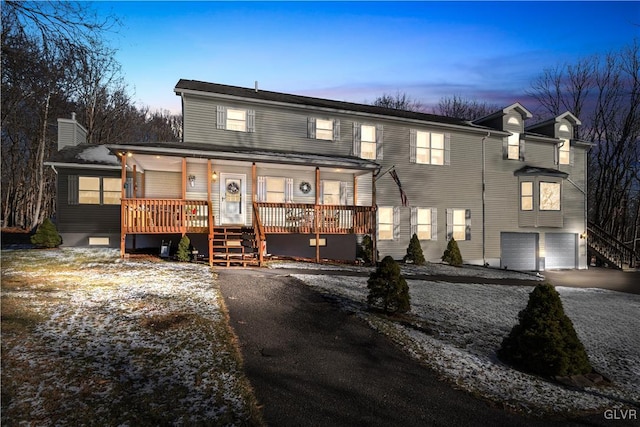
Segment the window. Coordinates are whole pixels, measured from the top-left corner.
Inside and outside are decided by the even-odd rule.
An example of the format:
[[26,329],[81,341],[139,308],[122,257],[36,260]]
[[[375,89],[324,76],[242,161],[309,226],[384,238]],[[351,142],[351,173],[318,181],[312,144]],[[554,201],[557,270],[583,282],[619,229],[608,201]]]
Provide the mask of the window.
[[335,181],[324,180],[322,183],[322,204],[327,205],[339,205],[341,201],[341,185],[340,181]]
[[410,137],[410,161],[413,163],[439,165],[449,165],[450,138],[450,134],[446,133],[436,133],[423,131],[411,130]]
[[558,144],[558,163],[564,165],[571,165],[571,152],[570,141],[567,139],[562,139],[562,143]]
[[360,158],[367,159],[376,160],[376,130],[375,126],[367,125],[361,125],[361,145]]
[[72,205],[81,204],[106,205],[116,205],[120,204],[122,191],[121,178],[96,177],[68,175],[68,204]]
[[518,160],[520,157],[520,137],[519,133],[515,133],[508,137],[507,145],[508,143],[508,148],[507,159],[513,159]]
[[223,106],[217,106],[217,129],[232,130],[242,132],[255,132],[255,111],[235,108],[230,108]]
[[340,121],[338,120],[314,118],[315,117],[308,117],[308,138],[332,141],[339,141],[340,137]]
[[416,207],[412,208],[411,217],[412,228],[411,235],[416,234],[419,240],[437,240],[437,226],[436,222],[437,218],[437,212],[436,208],[420,208]]
[[284,203],[285,199],[285,182],[284,178],[280,178],[266,177],[266,202],[279,203]]
[[521,210],[525,211],[529,211],[533,210],[533,182],[527,181],[521,183],[521,195],[520,193],[521,201]]
[[293,178],[287,178],[277,177],[257,176],[257,201],[275,203],[289,203],[293,202]]
[[393,240],[394,236],[394,207],[380,207],[378,210],[378,240]]
[[333,140],[333,120],[316,119],[316,139]]
[[516,117],[512,116],[508,119],[507,123],[510,124],[519,125],[520,123],[519,119]]
[[539,209],[542,211],[560,211],[560,183],[546,182],[539,182],[540,193],[539,191],[540,197]]
[[447,209],[447,237],[449,241],[453,237],[456,241],[471,240],[471,209]]

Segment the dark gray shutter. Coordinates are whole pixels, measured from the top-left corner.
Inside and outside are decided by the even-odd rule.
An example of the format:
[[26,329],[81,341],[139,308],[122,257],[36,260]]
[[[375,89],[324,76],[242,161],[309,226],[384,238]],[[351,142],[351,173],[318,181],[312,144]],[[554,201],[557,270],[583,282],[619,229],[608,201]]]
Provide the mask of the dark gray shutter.
[[396,206],[394,207],[393,208],[393,239],[396,240],[400,237],[400,207]]
[[447,241],[451,240],[453,233],[453,209],[446,208],[446,237]]
[[508,159],[508,139],[507,137],[503,137],[502,158],[504,160]]
[[411,207],[411,218],[410,216],[411,224],[411,237],[418,232],[418,208],[416,207]]
[[431,240],[437,241],[437,208],[431,208]]
[[465,212],[465,240],[471,240],[471,209],[466,209]]
[[376,124],[376,160],[382,160],[383,158],[383,125],[378,124],[377,126]]
[[575,152],[574,146],[571,146],[570,149],[570,166],[574,166],[574,162]]
[[519,160],[521,161],[525,161],[525,141],[524,139],[520,139],[519,144]]
[[361,155],[361,127],[360,123],[354,122],[353,125],[353,142],[352,151],[353,149],[352,155],[356,157],[360,157]]
[[417,161],[417,131],[414,129],[410,129],[410,163],[416,163]]
[[67,179],[68,181],[68,205],[79,205],[79,190],[78,186],[79,181],[77,175],[68,175]]
[[451,134],[449,133],[445,133],[444,136],[444,165],[450,165],[450,154],[451,146],[450,148],[451,142]]
[[217,124],[216,122],[217,129],[226,129],[226,107],[222,106],[217,106]]
[[247,132],[251,133],[256,131],[255,130],[255,110],[247,110]]
[[333,140],[336,141],[340,141],[340,131],[341,133],[340,126],[340,120],[338,119],[334,119],[333,122]]
[[316,137],[316,119],[312,117],[308,117],[307,130],[307,137],[313,139],[317,138]]

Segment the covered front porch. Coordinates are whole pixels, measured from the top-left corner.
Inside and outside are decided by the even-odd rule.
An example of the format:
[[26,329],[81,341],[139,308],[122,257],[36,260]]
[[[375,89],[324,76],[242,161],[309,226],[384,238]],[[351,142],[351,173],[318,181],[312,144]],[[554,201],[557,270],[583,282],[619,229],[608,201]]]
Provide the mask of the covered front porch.
[[[220,262],[230,266],[235,260],[244,265],[251,264],[262,265],[267,252],[268,236],[274,236],[295,235],[306,238],[307,254],[309,244],[315,245],[315,261],[320,262],[322,258],[333,259],[326,244],[327,236],[375,234],[375,214],[373,190],[373,177],[377,164],[359,159],[330,157],[325,159],[307,158],[300,154],[286,156],[273,154],[248,155],[251,160],[237,158],[237,152],[178,150],[172,144],[157,144],[110,147],[122,161],[121,231],[121,256],[126,256],[127,235],[205,235],[208,243],[207,257],[210,266]],[[302,240],[291,239],[288,244],[299,244]]]

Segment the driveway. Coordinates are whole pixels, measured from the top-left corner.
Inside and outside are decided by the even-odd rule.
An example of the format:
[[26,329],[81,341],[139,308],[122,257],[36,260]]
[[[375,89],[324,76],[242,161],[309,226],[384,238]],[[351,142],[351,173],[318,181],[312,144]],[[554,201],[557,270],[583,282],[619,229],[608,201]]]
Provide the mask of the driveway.
[[231,324],[238,337],[244,361],[244,370],[253,386],[267,424],[273,426],[414,426],[489,425],[493,426],[606,425],[602,415],[571,421],[529,419],[498,408],[438,380],[435,373],[412,359],[380,333],[374,331],[359,318],[339,309],[331,300],[316,293],[283,271],[252,268],[217,268],[220,287],[230,315]]
[[587,288],[599,288],[636,294],[640,294],[640,271],[623,271],[612,269],[594,267],[583,270],[553,270],[543,272],[544,276],[555,286],[563,286]]

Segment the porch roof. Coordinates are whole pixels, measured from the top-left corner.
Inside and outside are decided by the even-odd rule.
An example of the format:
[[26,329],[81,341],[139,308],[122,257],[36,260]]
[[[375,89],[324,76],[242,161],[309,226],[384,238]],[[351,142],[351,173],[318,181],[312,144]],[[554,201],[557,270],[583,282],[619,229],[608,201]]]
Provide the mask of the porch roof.
[[328,167],[375,171],[381,167],[375,162],[351,156],[339,156],[260,149],[241,147],[230,147],[211,144],[150,142],[148,143],[110,144],[106,146],[116,155],[127,153],[210,159],[253,162],[307,166]]

